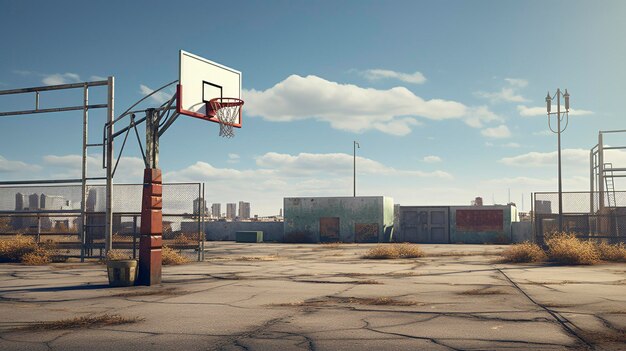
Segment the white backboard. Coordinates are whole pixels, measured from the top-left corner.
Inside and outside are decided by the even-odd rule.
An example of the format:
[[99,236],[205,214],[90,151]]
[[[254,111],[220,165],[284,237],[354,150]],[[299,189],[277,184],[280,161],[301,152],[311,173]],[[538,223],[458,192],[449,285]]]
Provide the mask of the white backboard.
[[[241,99],[241,88],[242,76],[241,72],[190,53],[180,50],[179,63],[179,82],[177,96],[177,109],[179,113],[216,122],[218,120],[213,116],[207,116],[206,104],[210,99],[224,97]],[[235,125],[237,127],[241,127],[241,117]]]

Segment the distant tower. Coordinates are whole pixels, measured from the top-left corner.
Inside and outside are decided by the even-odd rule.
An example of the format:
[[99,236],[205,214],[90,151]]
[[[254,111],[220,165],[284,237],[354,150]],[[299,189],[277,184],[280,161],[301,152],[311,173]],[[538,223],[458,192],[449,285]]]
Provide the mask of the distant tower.
[[34,210],[39,209],[40,207],[40,195],[35,193],[28,196],[29,202],[29,209]]
[[17,211],[21,211],[28,207],[27,205],[28,201],[28,199],[27,195],[23,194],[18,192],[17,194],[16,192],[15,206],[15,210]]
[[250,217],[250,203],[241,201],[239,203],[239,208],[238,217],[241,219],[249,219]]
[[234,219],[236,216],[237,210],[236,212],[237,204],[235,203],[227,203],[226,206],[226,218],[229,219]]
[[219,219],[221,216],[221,204],[219,203],[213,203],[211,207],[211,214],[213,218],[215,218]]

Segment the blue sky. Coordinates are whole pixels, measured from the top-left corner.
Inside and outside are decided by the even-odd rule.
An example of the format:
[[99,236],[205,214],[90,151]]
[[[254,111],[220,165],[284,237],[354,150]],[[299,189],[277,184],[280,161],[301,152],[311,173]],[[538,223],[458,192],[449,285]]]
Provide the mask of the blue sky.
[[[598,130],[624,129],[622,110],[626,55],[625,26],[626,2],[620,1],[239,1],[106,1],[0,1],[0,30],[5,33],[0,58],[0,90],[54,83],[91,80],[111,75],[116,77],[116,113],[120,113],[144,95],[142,86],[154,89],[178,77],[178,51],[182,49],[242,71],[244,94],[244,126],[232,140],[218,137],[218,125],[182,116],[161,139],[161,165],[167,181],[205,181],[208,202],[251,201],[253,214],[266,215],[278,214],[284,196],[348,196],[352,194],[352,141],[359,141],[357,188],[358,195],[386,195],[403,205],[469,204],[475,196],[482,196],[486,203],[507,203],[510,189],[511,200],[528,211],[531,191],[556,191],[556,135],[548,134],[544,99],[547,92],[567,88],[571,95],[570,125],[562,137],[564,191],[589,189],[588,150],[597,143]],[[0,180],[66,178],[80,174],[80,112],[0,118]],[[141,182],[142,165],[135,145],[126,150],[116,182]],[[31,107],[32,97],[0,98],[0,111]],[[90,132],[93,143],[101,133],[104,113],[93,111]],[[41,104],[80,103],[80,96],[47,95]],[[94,148],[90,154],[91,175],[96,175],[100,154]],[[626,155],[613,151],[608,161],[626,165]],[[94,89],[91,98],[93,102],[105,96]],[[605,142],[624,145],[615,136]],[[157,106],[158,101],[149,100],[143,107]]]

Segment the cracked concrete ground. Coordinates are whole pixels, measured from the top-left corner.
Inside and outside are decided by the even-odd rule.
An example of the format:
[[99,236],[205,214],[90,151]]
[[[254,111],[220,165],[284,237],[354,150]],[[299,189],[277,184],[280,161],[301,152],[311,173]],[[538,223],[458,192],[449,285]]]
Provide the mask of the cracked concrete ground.
[[[427,256],[416,259],[388,260],[367,260],[359,258],[372,244],[317,245],[279,244],[241,244],[229,242],[208,243],[206,262],[163,268],[163,285],[148,287],[108,288],[105,266],[94,264],[58,264],[41,267],[0,264],[0,350],[168,350],[410,350],[626,350],[626,264],[563,267],[546,265],[495,263],[503,246],[473,245],[421,245]],[[39,321],[54,321],[83,316],[96,316],[104,313],[144,319],[136,323],[83,329],[26,331],[20,329]]]

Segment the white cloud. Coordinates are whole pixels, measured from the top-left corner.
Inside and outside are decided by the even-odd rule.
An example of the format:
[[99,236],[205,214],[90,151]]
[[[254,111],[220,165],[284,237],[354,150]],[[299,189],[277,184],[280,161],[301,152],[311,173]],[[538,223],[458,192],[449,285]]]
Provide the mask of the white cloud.
[[[535,167],[554,166],[557,162],[557,151],[553,151],[551,152],[531,152],[516,156],[502,158],[499,162],[509,166],[526,167]],[[589,150],[581,149],[562,149],[562,162],[575,163],[581,165],[587,165],[589,161]]]
[[500,139],[503,138],[507,138],[511,136],[511,133],[509,129],[506,125],[501,125],[497,127],[483,129],[481,132],[482,135],[491,138],[496,138]]
[[405,135],[411,132],[411,127],[420,124],[414,117],[421,117],[434,120],[462,118],[468,110],[466,106],[457,102],[439,99],[424,100],[402,86],[386,90],[359,87],[355,85],[332,82],[316,76],[305,76],[291,75],[283,81],[264,91],[248,90],[244,92],[246,112],[253,116],[259,116],[269,121],[282,122],[309,119],[313,119],[329,123],[333,128],[353,132],[362,132],[373,129],[394,135]]
[[[278,213],[284,196],[352,196],[352,177],[353,155],[334,153],[324,154],[301,153],[292,155],[273,152],[268,152],[256,158],[256,166],[248,169],[237,169],[233,167],[218,168],[206,162],[199,161],[183,169],[167,172],[163,177],[169,182],[211,182],[206,195],[209,202],[222,202],[250,201],[253,205],[253,213],[260,211],[267,214]],[[421,184],[417,187],[409,186],[411,193],[421,193],[414,190],[429,182],[447,184],[454,177],[445,171],[426,172],[418,170],[398,170],[371,159],[357,157],[357,193],[363,195],[388,195],[400,188],[397,184]],[[398,193],[407,193],[406,188]]]
[[528,81],[524,79],[514,78],[505,78],[504,80],[510,85],[515,87],[522,88],[526,87],[528,85]]
[[437,163],[442,161],[442,159],[440,157],[432,155],[428,155],[430,156],[425,156],[423,159],[424,162],[429,163]]
[[489,92],[479,91],[475,93],[476,96],[490,100],[491,103],[508,102],[524,102],[529,101],[525,98],[519,94],[518,90],[527,86],[528,85],[528,81],[524,79],[514,78],[505,78],[504,80],[506,81],[508,86],[504,87],[499,91],[495,92]]
[[418,71],[411,73],[405,73],[382,69],[370,69],[359,73],[364,77],[369,80],[396,79],[408,83],[416,84],[420,84],[425,83],[426,79],[422,73]]
[[92,75],[90,78],[91,81],[99,81],[106,80],[109,78],[105,77],[104,77],[96,75]]
[[[528,117],[540,116],[544,117],[548,115],[547,114],[546,106],[536,107],[529,107],[522,105],[518,105],[517,108],[521,116]],[[580,116],[591,115],[595,113],[593,111],[578,109],[569,109],[569,116]],[[552,106],[552,112],[556,112],[556,106]]]
[[[516,192],[530,194],[534,192],[557,192],[558,178],[556,177],[537,177],[519,176],[517,177],[513,177],[490,179],[481,182],[481,185],[491,189],[504,188],[515,189]],[[575,175],[576,176],[564,176],[562,180],[563,182],[564,191],[588,191],[589,183],[588,177]],[[578,205],[578,203],[569,201],[565,205]],[[582,205],[589,205],[583,202]],[[526,205],[530,207],[530,203]]]
[[16,173],[21,172],[38,171],[41,167],[36,165],[28,164],[21,161],[17,161],[9,160],[4,157],[0,154],[0,173]]
[[[558,157],[557,150],[549,152],[531,152],[511,157],[502,158],[499,162],[509,166],[524,167],[539,167],[552,166],[556,165]],[[584,167],[588,173],[590,150],[577,148],[578,149],[562,149],[561,154],[562,162],[582,167]],[[626,165],[626,151],[618,150],[605,150],[604,157],[604,162],[611,163],[615,165]]]
[[544,131],[533,132],[532,134],[536,136],[549,136],[555,134],[548,130],[542,130]]
[[[155,102],[159,104],[162,104],[171,99],[171,95],[163,91],[160,91],[155,93],[149,97]],[[154,92],[154,90],[145,85],[141,84],[140,87],[140,93],[144,95],[148,95]]]
[[512,148],[519,148],[522,146],[518,143],[512,142],[502,145],[505,147]]
[[[312,178],[346,176],[351,176],[353,169],[353,155],[338,153],[321,154],[303,153],[296,155],[284,154],[273,152],[269,152],[256,158],[257,169],[243,171],[229,168],[217,168],[205,162],[200,161],[180,171],[170,173],[173,177],[182,181],[196,181],[209,179],[214,180],[234,180],[241,181],[248,180],[256,183],[261,182],[265,178],[277,180],[291,178]],[[450,179],[454,178],[449,173],[442,171],[427,172],[416,170],[398,170],[384,165],[376,161],[361,157],[356,157],[357,173],[392,176],[409,176],[435,178]]]
[[[82,155],[71,154],[69,155],[47,155],[43,156],[43,162],[49,177],[56,179],[75,178],[81,178],[81,169]],[[129,157],[123,156],[120,160],[114,178],[114,182],[141,182],[143,178],[143,170],[145,167],[143,160],[137,157]],[[87,156],[87,171],[89,177],[105,176],[102,166],[102,159],[99,154],[98,156]],[[115,167],[115,159],[113,164]]]
[[229,153],[227,162],[230,163],[238,163],[240,160],[240,156],[237,154],[233,153]]
[[80,76],[74,73],[65,73],[61,74],[57,73],[56,74],[44,75],[42,82],[47,85],[55,85],[72,83],[76,83],[81,81]]
[[529,101],[521,95],[517,94],[516,89],[508,87],[503,87],[500,91],[496,92],[484,92],[482,91],[476,92],[476,95],[483,98],[489,99],[491,103],[504,102],[524,102]]
[[465,118],[464,119],[465,123],[471,127],[476,128],[483,128],[484,123],[495,122],[502,122],[505,120],[496,114],[489,110],[487,106],[479,106],[475,107],[469,108]]

